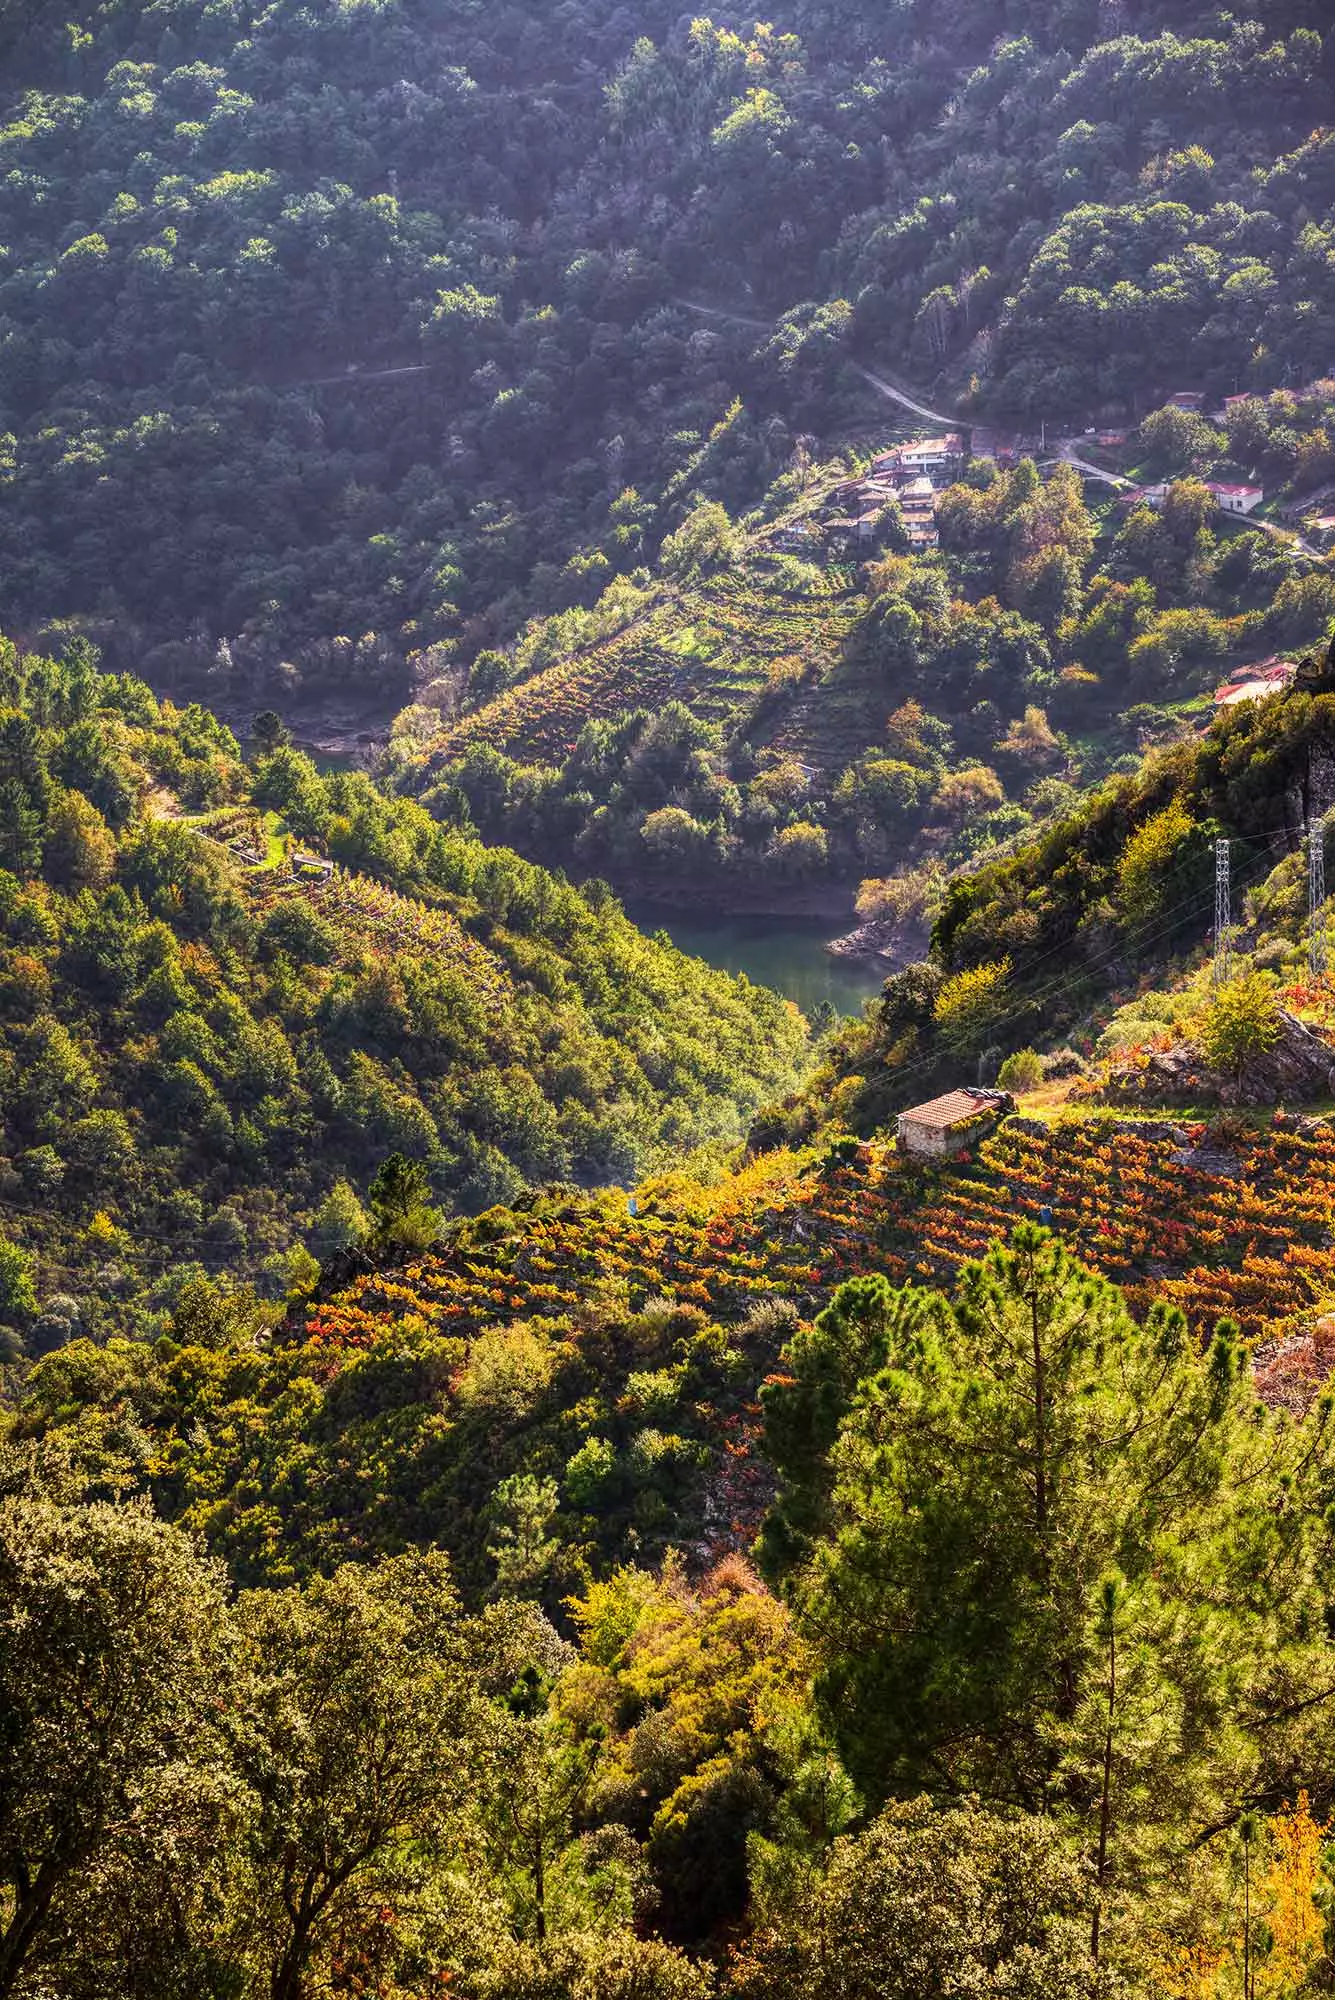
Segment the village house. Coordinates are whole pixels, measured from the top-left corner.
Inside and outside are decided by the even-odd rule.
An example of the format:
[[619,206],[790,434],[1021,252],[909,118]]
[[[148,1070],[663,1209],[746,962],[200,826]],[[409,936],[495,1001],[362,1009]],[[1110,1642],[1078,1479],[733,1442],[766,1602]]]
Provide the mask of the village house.
[[1227,707],[1282,691],[1292,682],[1296,672],[1296,664],[1292,659],[1274,658],[1236,669],[1215,690],[1213,700],[1216,706]]
[[900,468],[907,475],[944,471],[964,458],[964,442],[960,435],[953,433],[942,437],[916,440],[900,448],[899,459]]
[[861,551],[870,554],[881,548],[886,539],[886,530],[882,518],[882,508],[877,506],[860,515],[840,517],[827,522],[825,533],[827,547],[832,551],[847,553]]
[[821,537],[819,529],[813,523],[804,521],[783,526],[776,530],[771,538],[771,547],[777,552],[810,559],[818,555],[821,547]]
[[974,458],[1003,466],[1012,466],[1017,463],[1021,454],[1021,440],[1018,433],[985,426],[974,426],[970,436],[970,455]]
[[931,510],[935,505],[936,490],[930,477],[921,476],[901,486],[897,496],[901,507],[905,512]]
[[912,549],[919,551],[934,548],[940,543],[935,518],[935,491],[931,479],[924,476],[912,481],[900,491],[899,500],[905,531]]
[[1205,392],[1191,391],[1180,391],[1170,397],[1170,406],[1184,412],[1191,414],[1199,414],[1203,412],[1206,400]]
[[1221,510],[1230,514],[1246,516],[1251,514],[1264,502],[1265,488],[1244,484],[1211,481],[1206,483]]
[[897,1123],[897,1139],[902,1150],[915,1157],[937,1159],[951,1157],[970,1144],[989,1135],[1004,1116],[1014,1109],[1014,1099],[1004,1090],[962,1088],[900,1113]]

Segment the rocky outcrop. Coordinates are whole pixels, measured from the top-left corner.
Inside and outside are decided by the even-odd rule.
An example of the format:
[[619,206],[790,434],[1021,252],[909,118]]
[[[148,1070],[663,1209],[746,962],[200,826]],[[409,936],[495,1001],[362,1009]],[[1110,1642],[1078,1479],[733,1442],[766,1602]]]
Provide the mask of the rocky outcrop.
[[928,932],[920,925],[897,923],[887,920],[873,920],[827,943],[826,950],[833,956],[846,959],[876,959],[885,961],[886,975],[920,961],[926,956],[929,940]]
[[1132,1104],[1215,1104],[1240,1107],[1303,1103],[1335,1093],[1335,1048],[1288,1012],[1280,1011],[1280,1035],[1269,1051],[1248,1060],[1239,1074],[1223,1074],[1210,1068],[1197,1044],[1185,1042],[1115,1063],[1102,1093],[1106,1102]]

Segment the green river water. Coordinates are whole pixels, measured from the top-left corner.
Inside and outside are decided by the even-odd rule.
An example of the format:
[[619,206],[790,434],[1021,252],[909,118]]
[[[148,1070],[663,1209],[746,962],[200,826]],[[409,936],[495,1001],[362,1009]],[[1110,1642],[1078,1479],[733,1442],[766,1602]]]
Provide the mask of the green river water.
[[836,960],[823,947],[839,930],[826,919],[778,918],[710,914],[698,909],[677,910],[656,905],[629,904],[626,912],[644,932],[665,931],[677,948],[731,974],[740,974],[782,993],[808,1014],[822,1001],[829,1001],[841,1015],[858,1015],[867,999],[878,997],[889,969],[879,960]]

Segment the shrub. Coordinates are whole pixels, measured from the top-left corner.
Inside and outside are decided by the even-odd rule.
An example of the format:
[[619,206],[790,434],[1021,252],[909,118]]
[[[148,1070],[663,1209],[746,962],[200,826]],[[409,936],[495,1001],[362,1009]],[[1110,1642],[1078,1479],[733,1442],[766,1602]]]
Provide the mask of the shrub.
[[961,972],[945,982],[938,993],[934,1007],[934,1019],[942,1040],[955,1053],[966,1053],[994,1023],[1002,1008],[1005,988],[1011,971],[1010,957]]
[[1038,1087],[1044,1079],[1044,1069],[1041,1056],[1030,1047],[1014,1053],[1003,1062],[999,1071],[998,1080],[1002,1088],[1017,1091],[1031,1090]]
[[1240,1073],[1248,1063],[1266,1052],[1280,1036],[1280,1021],[1272,977],[1251,968],[1223,985],[1215,996],[1204,1019],[1200,1034],[1201,1048],[1212,1068]]

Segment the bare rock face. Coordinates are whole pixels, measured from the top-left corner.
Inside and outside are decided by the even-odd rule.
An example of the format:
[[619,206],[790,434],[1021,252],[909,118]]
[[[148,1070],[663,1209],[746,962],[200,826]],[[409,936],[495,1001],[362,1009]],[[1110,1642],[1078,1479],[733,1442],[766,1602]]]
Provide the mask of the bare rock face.
[[1210,1069],[1198,1045],[1187,1042],[1149,1054],[1149,1058],[1115,1064],[1102,1094],[1108,1102],[1147,1104],[1211,1104],[1244,1107],[1303,1103],[1335,1093],[1335,1048],[1286,1011],[1280,1011],[1280,1037],[1265,1054],[1248,1060],[1239,1075]]

